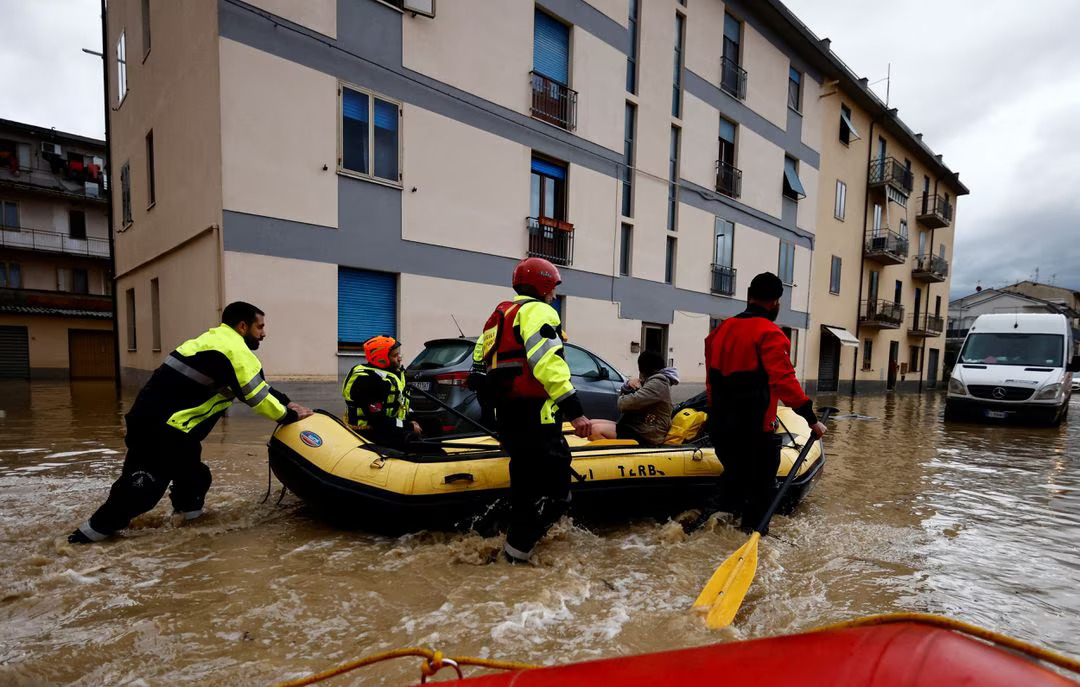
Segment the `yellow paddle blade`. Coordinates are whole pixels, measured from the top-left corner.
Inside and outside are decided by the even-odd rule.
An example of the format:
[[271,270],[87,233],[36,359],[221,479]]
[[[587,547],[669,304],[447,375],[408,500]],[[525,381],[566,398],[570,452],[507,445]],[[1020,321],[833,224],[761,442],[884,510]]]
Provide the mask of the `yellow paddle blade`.
[[701,593],[694,605],[698,607],[710,606],[706,621],[707,627],[714,629],[730,624],[738,610],[756,574],[760,533],[754,532],[746,543],[734,553],[718,568]]

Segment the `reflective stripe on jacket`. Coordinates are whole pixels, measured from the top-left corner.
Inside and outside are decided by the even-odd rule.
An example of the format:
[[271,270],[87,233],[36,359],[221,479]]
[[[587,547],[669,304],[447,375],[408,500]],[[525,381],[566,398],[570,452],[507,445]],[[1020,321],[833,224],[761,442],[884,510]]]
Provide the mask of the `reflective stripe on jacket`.
[[343,383],[342,392],[347,408],[347,422],[361,430],[367,430],[374,424],[390,422],[402,428],[409,409],[409,398],[406,392],[404,370],[390,371],[362,363],[353,367]]
[[274,390],[265,380],[261,363],[245,343],[244,338],[228,325],[222,324],[193,339],[184,342],[169,355],[140,392],[128,415],[132,418],[159,421],[194,438],[201,439],[209,433],[219,417],[237,398],[252,407],[257,413],[277,422],[287,417],[288,397]]
[[511,399],[546,399],[541,412],[541,423],[550,424],[555,422],[555,412],[561,408],[570,419],[584,415],[571,380],[569,368],[563,357],[563,342],[560,335],[561,323],[558,313],[547,303],[525,296],[517,296],[513,300],[500,303],[487,322],[483,333],[474,349],[474,362],[488,365],[502,396]]

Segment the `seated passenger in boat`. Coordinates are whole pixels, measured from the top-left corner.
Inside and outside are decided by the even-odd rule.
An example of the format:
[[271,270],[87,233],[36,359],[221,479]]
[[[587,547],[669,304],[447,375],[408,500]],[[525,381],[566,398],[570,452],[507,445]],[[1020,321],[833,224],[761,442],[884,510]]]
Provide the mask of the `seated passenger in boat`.
[[678,373],[674,367],[665,367],[665,361],[660,354],[650,351],[643,351],[638,358],[639,376],[632,379],[621,388],[617,407],[622,414],[619,421],[593,420],[594,438],[619,439],[630,439],[647,446],[658,446],[664,443],[671,425],[672,413],[671,387],[679,383]]

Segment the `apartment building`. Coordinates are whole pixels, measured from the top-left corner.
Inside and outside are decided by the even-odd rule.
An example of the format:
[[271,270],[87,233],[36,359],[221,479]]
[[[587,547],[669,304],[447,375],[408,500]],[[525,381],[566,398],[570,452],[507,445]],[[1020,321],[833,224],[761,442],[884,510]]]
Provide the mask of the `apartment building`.
[[820,171],[822,56],[804,35],[783,23],[778,3],[659,0],[512,0],[495,12],[482,0],[440,2],[360,0],[159,2],[155,0],[111,0],[107,20],[113,158],[124,184],[113,193],[122,368],[128,382],[146,375],[172,346],[214,322],[226,301],[245,299],[267,310],[269,338],[260,352],[270,375],[332,379],[353,364],[362,340],[386,332],[402,338],[407,359],[433,337],[477,333],[494,305],[508,296],[511,268],[526,255],[541,255],[562,266],[560,308],[570,337],[629,373],[641,348],[662,351],[691,382],[704,380],[703,340],[714,321],[741,311],[748,282],[758,271],[777,271],[789,285],[779,321],[791,334],[799,367],[810,308],[810,275]]
[[0,378],[111,378],[115,376],[111,263],[105,193],[105,142],[14,121],[0,120]]

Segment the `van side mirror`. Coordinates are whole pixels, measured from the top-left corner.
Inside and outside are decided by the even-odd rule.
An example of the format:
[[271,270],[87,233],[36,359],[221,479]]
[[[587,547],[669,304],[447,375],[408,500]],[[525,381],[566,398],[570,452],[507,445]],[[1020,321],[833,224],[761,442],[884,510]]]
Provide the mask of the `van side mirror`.
[[1067,368],[1067,372],[1080,372],[1080,355],[1074,355],[1071,360]]

